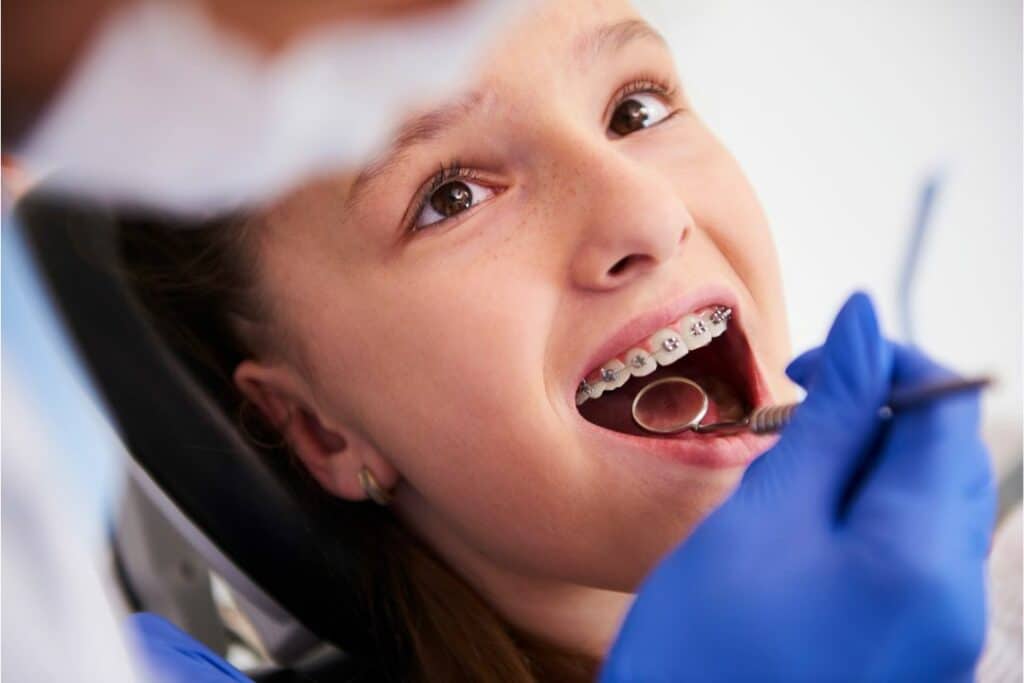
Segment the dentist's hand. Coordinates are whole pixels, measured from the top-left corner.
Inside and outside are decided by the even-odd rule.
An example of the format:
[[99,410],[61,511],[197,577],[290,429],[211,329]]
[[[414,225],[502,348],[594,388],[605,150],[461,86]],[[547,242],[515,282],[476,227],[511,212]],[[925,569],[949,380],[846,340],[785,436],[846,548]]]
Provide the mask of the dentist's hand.
[[839,314],[824,346],[799,358],[789,367],[789,375],[809,391],[806,399],[775,447],[752,464],[737,491],[655,570],[642,586],[602,672],[602,681],[704,681],[769,680],[934,681],[971,680],[985,632],[984,561],[989,543],[995,502],[987,452],[978,435],[978,395],[960,394],[903,411],[886,424],[876,414],[893,388],[927,382],[949,374],[916,351],[892,345],[881,338],[872,306],[864,295],[854,295]]

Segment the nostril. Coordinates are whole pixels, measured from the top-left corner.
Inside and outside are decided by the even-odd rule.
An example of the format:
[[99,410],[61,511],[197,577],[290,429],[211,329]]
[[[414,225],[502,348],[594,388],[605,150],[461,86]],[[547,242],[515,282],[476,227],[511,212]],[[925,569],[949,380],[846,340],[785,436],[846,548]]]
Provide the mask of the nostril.
[[609,269],[608,273],[611,275],[618,275],[622,273],[629,265],[633,259],[630,255],[621,259],[617,262]]
[[627,271],[634,270],[646,263],[653,262],[649,256],[642,254],[633,254],[622,258],[613,265],[608,271],[608,275],[615,277],[622,275]]

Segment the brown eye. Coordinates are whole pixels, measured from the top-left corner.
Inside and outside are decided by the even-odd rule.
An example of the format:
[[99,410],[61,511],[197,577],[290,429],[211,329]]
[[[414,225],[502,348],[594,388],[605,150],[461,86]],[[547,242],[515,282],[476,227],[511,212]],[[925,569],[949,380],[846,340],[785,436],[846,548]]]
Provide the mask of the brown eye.
[[618,104],[613,112],[609,126],[610,131],[619,136],[625,136],[644,128],[651,127],[664,120],[670,115],[668,108],[663,100],[653,93],[649,92],[640,92],[632,95]]
[[454,181],[446,184],[434,192],[430,198],[430,207],[442,217],[447,218],[466,210],[472,206],[473,198],[472,190],[466,183],[459,181]]
[[496,193],[494,189],[481,183],[474,182],[470,176],[463,179],[452,179],[445,181],[428,195],[414,221],[412,229],[417,230],[439,223],[464,212],[492,198]]
[[647,109],[644,104],[634,99],[629,99],[619,104],[615,110],[610,125],[611,130],[617,134],[624,136],[647,126],[649,115]]

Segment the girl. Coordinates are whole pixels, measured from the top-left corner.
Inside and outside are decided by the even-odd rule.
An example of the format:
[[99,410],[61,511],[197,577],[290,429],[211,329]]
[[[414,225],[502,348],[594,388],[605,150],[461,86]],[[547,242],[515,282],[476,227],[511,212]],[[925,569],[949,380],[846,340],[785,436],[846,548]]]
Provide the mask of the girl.
[[[410,117],[388,150],[357,173],[320,178],[269,206],[207,222],[195,231],[151,221],[126,222],[121,238],[125,264],[144,303],[177,349],[206,365],[221,403],[280,436],[311,482],[310,496],[351,502],[361,542],[340,551],[365,555],[366,575],[339,589],[364,600],[374,649],[363,653],[380,679],[533,681],[590,679],[612,641],[640,580],[722,500],[769,442],[746,436],[644,436],[629,420],[629,403],[641,386],[667,374],[691,376],[711,393],[711,418],[793,398],[781,369],[790,354],[778,265],[766,219],[739,166],[693,111],[664,40],[624,0],[544,2],[503,35],[459,97]],[[373,117],[373,101],[351,103]]]

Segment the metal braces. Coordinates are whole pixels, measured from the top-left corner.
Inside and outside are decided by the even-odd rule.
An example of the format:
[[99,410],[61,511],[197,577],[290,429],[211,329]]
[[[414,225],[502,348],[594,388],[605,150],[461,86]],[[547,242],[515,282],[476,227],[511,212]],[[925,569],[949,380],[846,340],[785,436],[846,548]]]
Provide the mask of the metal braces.
[[[637,355],[617,371],[610,368],[600,368],[600,380],[609,383],[613,382],[624,372],[629,372],[629,365],[639,369],[647,363],[641,355]],[[716,306],[706,320],[715,326],[727,323],[732,318],[732,309],[725,306]],[[673,336],[663,340],[661,346],[666,352],[676,351],[681,343],[681,338]],[[690,334],[696,337],[708,332],[707,323],[703,320],[698,320],[690,326]],[[584,400],[589,399],[591,385],[585,379],[580,382],[576,394],[577,400],[584,396]]]

